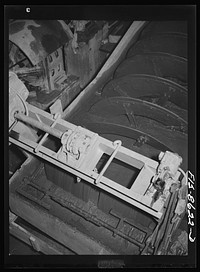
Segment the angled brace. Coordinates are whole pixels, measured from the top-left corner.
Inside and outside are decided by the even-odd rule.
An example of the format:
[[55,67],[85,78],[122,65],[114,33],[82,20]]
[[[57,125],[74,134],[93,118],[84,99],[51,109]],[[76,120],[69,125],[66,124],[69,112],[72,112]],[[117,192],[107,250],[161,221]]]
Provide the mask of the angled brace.
[[[41,146],[44,142],[47,137],[48,137],[49,133],[46,132],[42,138],[39,142],[35,149],[36,154],[39,150]],[[59,114],[55,116],[56,119],[55,120],[50,127],[53,128],[56,124],[58,121],[60,117],[60,114]]]
[[103,175],[114,158],[118,150],[122,144],[123,143],[119,140],[117,140],[113,142],[113,144],[115,147],[115,148],[109,159],[105,165],[97,178],[95,182],[95,184],[98,184],[100,181]]

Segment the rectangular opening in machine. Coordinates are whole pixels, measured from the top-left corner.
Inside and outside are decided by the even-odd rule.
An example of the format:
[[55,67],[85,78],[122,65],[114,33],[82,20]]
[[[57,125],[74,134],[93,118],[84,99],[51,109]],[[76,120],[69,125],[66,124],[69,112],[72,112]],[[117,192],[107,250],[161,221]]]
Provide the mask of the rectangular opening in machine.
[[[121,185],[129,189],[130,189],[135,180],[140,172],[141,169],[128,164],[118,159],[114,158],[108,167],[103,175],[105,177],[112,180]],[[96,167],[98,173],[101,173],[102,170],[109,159],[110,157],[111,156],[105,153],[104,153],[97,164]]]
[[60,139],[57,138],[49,134],[44,142],[41,146],[43,146],[55,152],[59,152],[58,151],[62,145]]

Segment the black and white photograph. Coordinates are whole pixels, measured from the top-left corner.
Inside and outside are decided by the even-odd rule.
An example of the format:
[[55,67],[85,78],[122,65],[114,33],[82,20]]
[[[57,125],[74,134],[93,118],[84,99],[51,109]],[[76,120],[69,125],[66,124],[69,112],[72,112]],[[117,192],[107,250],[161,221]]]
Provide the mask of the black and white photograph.
[[4,160],[6,167],[4,178],[5,193],[4,226],[4,261],[5,267],[24,267],[117,268],[166,267],[195,268],[197,260],[196,247],[196,101],[196,5],[129,6],[121,5],[28,6],[6,5],[4,9],[4,97],[5,115]]

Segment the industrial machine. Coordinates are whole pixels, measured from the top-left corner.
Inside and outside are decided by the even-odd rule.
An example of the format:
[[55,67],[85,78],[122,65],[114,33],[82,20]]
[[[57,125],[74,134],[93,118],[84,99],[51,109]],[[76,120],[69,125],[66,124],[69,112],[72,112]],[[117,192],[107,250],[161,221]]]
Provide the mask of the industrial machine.
[[[106,21],[55,21],[11,20],[10,25],[9,42],[10,56],[9,81],[9,185],[10,233],[32,246],[35,250],[44,254],[81,255],[168,255],[173,235],[184,218],[187,204],[187,92],[187,26],[184,21],[154,22],[136,21],[132,22]],[[187,254],[187,247],[182,250],[182,255]]]

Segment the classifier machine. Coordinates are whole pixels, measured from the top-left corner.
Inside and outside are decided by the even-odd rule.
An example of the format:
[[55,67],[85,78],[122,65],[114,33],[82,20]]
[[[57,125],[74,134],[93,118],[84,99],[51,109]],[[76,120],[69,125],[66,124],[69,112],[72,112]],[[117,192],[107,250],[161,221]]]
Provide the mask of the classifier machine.
[[[55,64],[63,70],[56,80],[52,75],[50,80],[33,80],[30,75],[36,67],[9,69],[9,126],[10,168],[9,195],[10,217],[10,233],[34,247],[34,249],[45,254],[63,254],[70,255],[77,254],[166,255],[172,236],[185,215],[187,196],[187,121],[185,117],[187,108],[187,94],[185,72],[185,58],[176,56],[166,50],[185,53],[184,49],[185,33],[170,33],[174,27],[170,21],[162,26],[145,22],[135,22],[126,25],[125,30],[120,34],[109,34],[112,23],[98,22],[97,32],[102,28],[107,28],[107,35],[101,37],[101,43],[96,52],[106,52],[106,63],[89,85],[92,75],[86,78],[83,74],[75,75],[80,89],[74,88],[69,80],[69,75],[62,65],[63,58]],[[77,55],[79,46],[77,32],[82,38],[88,22],[74,22],[77,31],[68,36],[66,52],[72,44],[73,54]],[[31,31],[41,23],[25,21],[25,29]],[[46,61],[53,53],[39,61],[39,66],[43,65],[49,74],[49,65]],[[159,39],[160,35],[176,46],[166,47]],[[37,98],[31,100],[34,83],[45,88],[36,88]],[[68,33],[72,23],[59,22]],[[176,31],[183,32],[185,22],[181,22]],[[114,22],[119,30],[125,27]],[[109,50],[115,46],[108,58]],[[17,37],[18,45],[20,41],[18,32]],[[181,51],[175,48],[180,44]],[[65,52],[56,49],[58,54]],[[169,67],[172,62],[174,70]],[[148,38],[149,33],[155,34]],[[42,51],[38,48],[39,56]],[[59,23],[52,22],[52,26]],[[41,100],[41,93],[45,100]],[[20,165],[16,166],[18,160]],[[24,74],[25,69],[28,74]],[[176,100],[177,95],[180,99]]]

